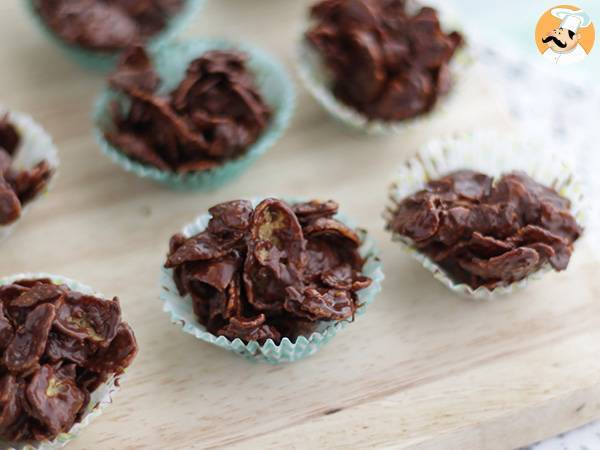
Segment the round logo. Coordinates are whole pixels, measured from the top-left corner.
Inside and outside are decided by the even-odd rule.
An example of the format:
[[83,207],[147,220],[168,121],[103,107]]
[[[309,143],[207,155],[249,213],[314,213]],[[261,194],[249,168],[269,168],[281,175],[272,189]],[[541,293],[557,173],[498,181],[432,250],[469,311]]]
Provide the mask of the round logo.
[[576,6],[568,5],[559,5],[545,12],[538,21],[535,33],[535,41],[538,49],[544,58],[554,64],[571,64],[584,60],[592,50],[595,38],[595,30],[593,22],[587,12]]

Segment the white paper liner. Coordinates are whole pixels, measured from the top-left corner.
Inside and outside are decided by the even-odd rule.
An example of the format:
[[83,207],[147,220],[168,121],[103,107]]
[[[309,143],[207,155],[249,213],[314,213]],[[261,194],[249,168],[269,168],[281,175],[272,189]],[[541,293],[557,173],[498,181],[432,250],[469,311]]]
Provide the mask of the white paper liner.
[[[388,134],[405,132],[431,120],[443,116],[447,111],[452,99],[460,92],[467,72],[473,64],[474,58],[473,54],[469,51],[468,44],[456,52],[449,64],[452,81],[451,89],[446,95],[439,97],[432,111],[401,121],[386,121],[368,118],[359,111],[337,99],[330,89],[331,81],[326,68],[319,54],[305,41],[304,34],[309,27],[307,24],[303,29],[298,42],[296,52],[296,64],[299,77],[309,92],[323,108],[339,121],[356,129],[371,134]],[[449,10],[447,4],[432,0],[422,2],[415,0],[408,0],[406,9],[415,14],[421,6],[431,6],[437,10],[442,28],[445,32],[458,31],[465,36],[465,32],[455,17]]]
[[[0,448],[10,450],[54,450],[62,448],[78,436],[80,432],[96,418],[101,415],[104,409],[112,403],[112,399],[115,394],[120,388],[120,384],[124,378],[124,374],[112,377],[91,394],[90,401],[80,422],[76,423],[67,433],[63,433],[58,436],[52,441],[46,441],[40,442],[34,445],[30,444],[22,444],[12,443],[0,440]],[[0,285],[10,284],[18,280],[31,279],[49,278],[56,284],[65,284],[71,289],[75,291],[105,299],[105,296],[86,285],[66,277],[45,273],[22,273],[0,278]]]
[[57,175],[59,162],[57,149],[48,133],[28,115],[22,113],[10,111],[3,107],[0,107],[0,117],[8,113],[9,120],[17,129],[20,135],[21,141],[11,166],[17,170],[30,169],[42,160],[47,160],[49,165],[54,172],[45,189],[41,192],[32,200],[23,207],[19,218],[11,224],[0,227],[0,242],[8,237],[15,227],[23,218],[31,206],[41,199],[50,189]]
[[[571,164],[563,160],[559,155],[546,151],[535,143],[517,135],[508,135],[499,131],[487,129],[468,133],[462,133],[448,138],[434,139],[424,146],[417,155],[406,162],[397,173],[389,193],[389,203],[384,214],[386,221],[391,220],[396,203],[408,196],[424,188],[428,181],[438,179],[453,171],[461,169],[471,169],[496,177],[512,171],[523,171],[543,185],[554,188],[561,196],[568,198],[571,202],[570,212],[584,229],[587,221],[585,201],[583,195],[583,188]],[[499,295],[508,294],[524,288],[533,280],[538,279],[552,269],[548,262],[540,270],[517,282],[491,290],[485,287],[473,289],[466,284],[454,282],[440,266],[413,247],[411,240],[394,232],[393,239],[401,244],[404,250],[416,259],[442,283],[456,293],[473,298],[489,300]]]
[[[250,360],[276,364],[296,361],[314,354],[350,322],[346,320],[335,322],[321,322],[318,328],[309,336],[299,336],[293,341],[286,337],[282,338],[280,344],[275,344],[273,340],[269,338],[262,346],[254,340],[246,344],[238,338],[232,341],[223,336],[217,336],[207,331],[205,327],[199,323],[193,311],[191,298],[189,294],[183,297],[179,293],[173,278],[173,270],[161,267],[160,297],[163,302],[163,310],[170,315],[172,323],[181,325],[184,332],[191,334],[198,339],[215,345],[243,356]],[[369,287],[358,292],[358,296],[361,306],[356,312],[357,317],[364,314],[368,305],[372,303],[381,289],[381,284],[384,277],[379,252],[372,238],[365,232],[361,239],[360,255],[366,260],[362,273],[373,280]],[[197,217],[195,221],[185,226],[181,231],[188,238],[206,229],[211,214],[204,214]],[[342,214],[338,213],[336,218],[355,230],[357,226]],[[272,196],[250,199],[254,207],[264,199]],[[301,199],[284,199],[289,202],[305,201]]]

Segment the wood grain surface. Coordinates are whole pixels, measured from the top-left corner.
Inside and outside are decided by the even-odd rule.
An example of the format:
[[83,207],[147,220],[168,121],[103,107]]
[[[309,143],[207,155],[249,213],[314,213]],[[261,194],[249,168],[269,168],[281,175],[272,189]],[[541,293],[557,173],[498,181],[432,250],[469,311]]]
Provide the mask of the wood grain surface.
[[[431,449],[510,449],[568,430],[600,416],[600,277],[585,244],[580,246],[567,273],[550,275],[512,298],[490,303],[477,303],[457,298],[388,240],[381,217],[387,187],[396,167],[430,137],[477,126],[511,126],[501,100],[495,100],[484,78],[474,75],[444,117],[396,137],[368,137],[339,126],[326,115],[299,85],[298,110],[290,130],[256,165],[234,182],[213,193],[175,192],[120,171],[101,154],[91,138],[90,109],[94,96],[103,84],[102,77],[79,68],[43,37],[26,14],[21,0],[0,1],[0,100],[10,108],[30,113],[54,136],[61,156],[61,169],[53,191],[37,203],[10,238],[1,244],[0,273],[6,275],[23,271],[48,271],[77,279],[107,294],[121,297],[125,317],[135,329],[141,350],[112,406],[74,441],[68,449],[178,449],[220,447],[257,448],[348,448],[385,447]],[[223,200],[269,194],[339,199],[344,211],[373,233],[382,248],[386,277],[383,292],[368,312],[313,357],[291,365],[273,366],[249,363],[236,356],[194,339],[169,322],[158,299],[158,279],[169,236],[211,205]],[[212,0],[187,34],[248,39],[277,54],[293,73],[293,46],[308,2],[297,0]]]

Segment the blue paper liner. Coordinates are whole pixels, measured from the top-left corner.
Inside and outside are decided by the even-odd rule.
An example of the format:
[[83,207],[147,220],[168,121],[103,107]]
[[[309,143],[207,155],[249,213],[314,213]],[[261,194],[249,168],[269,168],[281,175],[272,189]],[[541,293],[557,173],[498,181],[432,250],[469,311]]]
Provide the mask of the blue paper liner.
[[[347,320],[336,322],[322,322],[318,329],[308,337],[300,336],[293,342],[285,336],[278,345],[271,338],[261,345],[254,340],[246,344],[239,337],[232,341],[223,336],[217,336],[207,331],[205,327],[199,323],[193,311],[191,298],[189,294],[183,297],[179,293],[173,278],[173,270],[162,267],[161,273],[161,286],[160,297],[163,302],[163,310],[170,315],[172,323],[181,325],[184,332],[191,334],[201,340],[238,354],[250,360],[275,364],[293,362],[314,354],[324,345],[330,341],[336,334],[351,322]],[[358,292],[359,299],[361,306],[357,311],[357,316],[364,314],[367,308],[375,299],[377,295],[381,290],[381,284],[384,278],[383,265],[379,257],[379,252],[372,238],[365,231],[361,237],[360,255],[366,260],[362,273],[374,280],[369,287]],[[195,221],[184,227],[182,233],[188,237],[197,234],[205,229],[210,219],[210,214],[204,214],[197,217]],[[352,228],[356,228],[354,223],[343,214],[337,213],[336,218]],[[264,198],[256,198],[251,200],[255,207]]]
[[[120,52],[108,52],[96,51],[72,44],[67,42],[54,33],[47,25],[37,12],[34,5],[35,0],[26,0],[26,6],[28,11],[39,27],[49,40],[53,42],[66,54],[77,63],[89,70],[99,72],[107,72],[114,68],[117,62]],[[202,8],[206,0],[186,0],[182,10],[171,18],[164,29],[160,33],[149,39],[146,45],[152,50],[156,51],[174,39],[183,29],[187,27],[197,14]]]
[[268,126],[257,140],[240,156],[210,170],[185,174],[163,171],[151,166],[144,165],[130,158],[116,148],[105,139],[103,130],[113,125],[109,107],[112,100],[126,101],[125,96],[111,89],[107,89],[101,93],[96,103],[93,114],[96,140],[102,151],[123,169],[144,178],[148,178],[165,184],[175,189],[214,189],[234,178],[246,169],[279,139],[289,124],[295,108],[295,93],[293,85],[282,65],[267,53],[260,49],[219,39],[203,39],[171,43],[151,55],[155,66],[163,81],[160,92],[168,92],[174,89],[184,77],[186,69],[190,62],[209,50],[240,50],[249,56],[248,66],[255,76],[258,87],[265,100],[273,110],[273,115]]

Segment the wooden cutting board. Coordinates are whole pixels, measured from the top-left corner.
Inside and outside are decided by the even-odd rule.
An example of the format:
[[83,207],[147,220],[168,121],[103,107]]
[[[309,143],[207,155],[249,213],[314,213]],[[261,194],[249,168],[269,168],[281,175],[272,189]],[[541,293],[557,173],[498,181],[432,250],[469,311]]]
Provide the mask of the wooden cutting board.
[[[600,417],[600,279],[590,251],[583,242],[566,273],[549,275],[518,295],[492,303],[478,303],[458,298],[388,240],[381,217],[387,186],[396,168],[430,137],[480,125],[512,126],[500,102],[493,99],[489,84],[475,76],[450,108],[450,115],[396,137],[368,137],[335,124],[299,86],[299,106],[291,129],[266,156],[236,181],[213,193],[177,193],[123,172],[101,155],[91,136],[90,105],[103,80],[71,63],[34,28],[19,0],[3,0],[0,5],[0,98],[8,107],[32,114],[55,137],[62,163],[55,189],[36,205],[1,249],[0,274],[5,275],[25,271],[46,271],[76,278],[107,294],[121,297],[125,316],[137,333],[141,351],[112,406],[68,447],[72,449],[175,449],[217,447],[261,448],[386,447],[429,449],[507,449],[531,443]],[[315,356],[295,364],[274,366],[254,364],[197,340],[169,323],[158,299],[159,269],[171,234],[215,202],[270,193],[338,199],[344,211],[372,232],[379,241],[387,275],[382,294],[366,313]],[[293,72],[292,47],[308,2],[296,0],[221,0],[211,2],[188,33],[192,35],[218,35],[251,40],[278,55]]]

